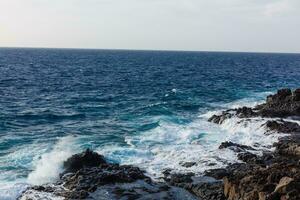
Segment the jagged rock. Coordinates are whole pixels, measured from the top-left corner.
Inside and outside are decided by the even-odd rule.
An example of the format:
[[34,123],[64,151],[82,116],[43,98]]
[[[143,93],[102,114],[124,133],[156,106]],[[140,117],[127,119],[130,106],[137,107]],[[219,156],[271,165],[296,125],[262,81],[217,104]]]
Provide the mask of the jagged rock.
[[[243,168],[239,168],[224,178],[224,193],[226,197],[230,200],[241,199],[270,199],[272,197],[278,196],[279,191],[281,191],[279,198],[294,190],[300,192],[299,182],[300,174],[300,169],[298,164],[275,163],[267,167],[255,167],[247,169]],[[298,180],[288,187],[284,187],[292,182],[283,181],[280,184],[280,182],[284,177],[292,177]]]
[[222,179],[224,177],[229,175],[229,173],[227,169],[223,168],[219,168],[217,169],[211,169],[204,172],[205,176],[214,177],[212,178],[218,179]]
[[235,152],[243,152],[247,150],[255,150],[255,149],[249,146],[245,145],[243,145],[235,143],[228,141],[224,142],[223,141],[219,147],[219,149],[229,148],[230,149],[234,151]]
[[277,151],[280,155],[291,156],[295,156],[300,157],[300,142],[296,140],[280,140],[279,142],[274,144],[274,145],[276,148],[276,153]]
[[237,117],[244,118],[248,118],[257,116],[257,113],[252,110],[254,109],[247,107],[244,107],[236,109],[236,113]]
[[[67,200],[76,199],[123,199],[158,200],[162,199],[169,200],[179,200],[183,199],[196,200],[195,196],[182,189],[175,187],[170,187],[165,183],[161,183],[155,182],[145,175],[143,171],[137,167],[129,165],[122,165],[109,163],[104,160],[104,157],[88,149],[82,153],[74,155],[65,162],[66,171],[61,175],[60,180],[53,184],[38,186],[34,186],[27,189],[18,199],[23,200],[29,200],[32,195],[42,199],[48,196],[58,199],[63,198]],[[184,177],[180,178],[173,177],[174,181],[184,181]]]
[[106,163],[104,157],[88,149],[84,152],[79,154],[76,154],[71,157],[64,162],[65,173],[66,172],[75,172],[80,169],[84,167],[91,167],[98,166],[101,164]]
[[184,167],[189,168],[196,165],[196,162],[183,162],[179,164]]
[[178,186],[178,184],[186,183],[190,183],[193,182],[192,177],[193,175],[194,177],[194,173],[188,173],[184,174],[176,173],[172,174],[172,173],[165,172],[164,174],[164,176],[165,174],[164,179],[172,185]]
[[293,101],[300,101],[300,88],[297,89],[293,92],[292,97]]
[[296,116],[300,116],[300,102],[298,98],[299,98],[299,89],[298,89],[293,92],[289,89],[282,89],[277,91],[277,94],[272,95],[268,95],[266,103],[259,106],[258,105],[259,111],[259,115],[263,117],[279,117]]
[[[290,134],[280,138],[278,142],[273,145],[277,149],[273,152],[264,152],[262,156],[258,156],[251,153],[247,150],[254,150],[253,148],[230,142],[225,142],[220,145],[220,149],[225,148],[230,148],[236,152],[239,159],[245,162],[241,164],[234,164],[230,165],[224,169],[218,169],[209,171],[204,174],[217,178],[223,178],[224,184],[224,194],[228,200],[237,200],[241,199],[252,200],[281,200],[300,199],[300,126],[296,123],[283,120],[269,120],[264,125],[268,130],[266,134],[269,134],[275,131]],[[227,119],[235,116],[240,118],[263,117],[287,117],[300,116],[300,88],[292,92],[290,89],[281,89],[275,94],[267,97],[266,103],[258,105],[254,108],[240,108],[233,110],[224,111],[221,115],[211,117],[210,121],[217,123],[222,123],[222,119]]]
[[184,187],[189,191],[190,191],[198,197],[203,200],[224,200],[226,199],[223,192],[223,183],[219,181],[217,182],[206,183],[192,184],[188,184]]
[[279,193],[283,193],[283,194],[287,192],[287,186],[295,179],[288,177],[285,177],[281,178],[279,182],[274,191],[275,192]]
[[214,115],[207,120],[210,122],[212,122],[217,124],[221,124],[227,119],[232,118],[230,117],[234,116],[234,114],[230,112],[233,110],[227,110],[229,111],[225,111],[220,115]]
[[208,119],[208,121],[219,124],[222,124],[225,120],[233,117],[234,116],[241,118],[249,118],[261,116],[262,117],[278,117],[282,118],[290,116],[300,116],[300,88],[292,92],[290,89],[284,89],[278,90],[276,94],[268,96],[265,103],[258,105],[254,108],[244,107],[236,109],[231,109],[224,111],[219,115],[214,115]]
[[198,197],[202,200],[225,200],[225,196],[223,194],[223,185],[222,181],[218,181],[212,178],[211,179],[207,179],[204,177],[195,177],[194,173],[180,174],[171,174],[169,170],[168,170],[164,172],[165,176],[164,179],[169,183],[174,186],[180,187],[185,189],[189,191]]
[[300,127],[297,123],[284,121],[285,120],[276,120],[278,121],[273,120],[269,120],[263,125],[267,127],[269,131],[274,131],[282,133],[289,133],[296,132],[300,132]]
[[262,164],[263,162],[258,156],[249,152],[241,152],[243,153],[238,153],[237,158],[238,156],[238,159],[244,162],[251,164]]

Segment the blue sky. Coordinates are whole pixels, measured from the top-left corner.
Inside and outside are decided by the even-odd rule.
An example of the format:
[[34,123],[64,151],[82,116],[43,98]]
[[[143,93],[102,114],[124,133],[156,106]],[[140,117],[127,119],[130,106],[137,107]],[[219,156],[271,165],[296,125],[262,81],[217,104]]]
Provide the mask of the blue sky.
[[0,0],[0,46],[39,47],[93,48],[112,49],[147,49],[170,50],[196,50],[219,51],[255,51],[278,52],[300,52],[300,0],[294,0]]

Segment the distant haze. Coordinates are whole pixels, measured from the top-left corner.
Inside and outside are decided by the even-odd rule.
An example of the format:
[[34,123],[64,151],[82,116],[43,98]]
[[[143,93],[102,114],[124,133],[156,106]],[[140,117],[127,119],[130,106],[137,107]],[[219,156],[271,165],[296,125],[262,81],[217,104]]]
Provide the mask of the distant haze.
[[300,52],[300,0],[0,0],[0,47],[47,47],[121,49],[183,50],[216,51],[294,52]]

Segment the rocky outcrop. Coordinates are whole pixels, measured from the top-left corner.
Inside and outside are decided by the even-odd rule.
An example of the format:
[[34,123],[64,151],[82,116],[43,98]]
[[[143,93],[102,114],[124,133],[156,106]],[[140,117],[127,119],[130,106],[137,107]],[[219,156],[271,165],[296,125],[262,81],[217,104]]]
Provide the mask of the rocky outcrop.
[[196,200],[196,197],[187,191],[177,187],[171,186],[162,182],[155,182],[145,175],[143,170],[130,165],[122,165],[106,162],[104,157],[88,149],[86,151],[79,154],[75,154],[64,162],[65,171],[64,172],[56,183],[30,187],[19,197],[19,200],[31,200],[33,196],[37,199],[46,199],[50,196],[57,199],[91,199],[98,200],[107,199],[111,200],[116,199],[149,199],[158,200],[162,199],[169,200],[179,200],[183,199]]
[[180,174],[171,174],[168,170],[164,172],[164,180],[174,186],[182,188],[190,192],[201,199],[202,200],[225,200],[225,197],[223,193],[223,182],[209,177],[200,177],[194,176],[196,175],[192,173]]
[[300,132],[300,127],[297,123],[285,121],[281,119],[279,120],[270,120],[266,122],[263,126],[265,126],[268,130],[267,134],[271,132],[271,133],[275,131],[275,132],[282,133],[289,133]]
[[257,166],[252,167],[251,170],[246,170],[242,167],[238,168],[230,174],[223,178],[224,182],[224,195],[230,200],[244,199],[253,200],[258,200],[256,199],[264,200],[268,199],[272,200],[279,199],[295,199],[295,200],[300,198],[300,171],[299,164],[295,163],[291,163],[287,165],[286,163],[274,163],[266,168],[262,168]]
[[266,103],[259,105],[254,108],[249,108],[245,107],[223,111],[221,115],[215,115],[210,118],[209,121],[220,124],[225,120],[234,117],[245,119],[260,116],[260,117],[277,118],[273,120],[268,120],[263,126],[267,129],[265,134],[282,133],[288,134],[280,138],[278,142],[274,144],[275,152],[264,152],[261,157],[250,152],[252,149],[246,146],[230,142],[224,142],[220,145],[219,149],[227,148],[232,150],[237,153],[237,158],[245,163],[232,164],[224,169],[215,169],[205,172],[206,176],[211,176],[217,179],[223,179],[224,185],[224,194],[226,199],[233,200],[289,200],[293,200],[300,199],[300,127],[298,123],[292,122],[285,119],[277,119],[288,117],[300,117],[300,89],[293,91],[289,89],[281,89],[275,94],[267,97]]
[[68,172],[76,172],[76,171],[86,167],[95,167],[100,165],[101,164],[105,164],[106,162],[103,156],[100,155],[94,152],[89,149],[86,150],[86,151],[79,154],[76,154],[67,159],[64,163],[65,173]]
[[219,115],[214,115],[208,119],[208,121],[219,124],[222,124],[225,120],[233,117],[234,116],[240,118],[262,117],[277,117],[282,118],[291,116],[295,116],[300,117],[300,88],[293,91],[289,89],[284,89],[278,90],[276,94],[268,96],[265,103],[258,105],[254,108],[244,107],[235,109],[231,109],[224,111]]
[[265,104],[261,104],[256,107],[259,111],[260,116],[265,117],[279,117],[296,116],[300,116],[300,88],[292,92],[290,89],[283,89],[279,90],[276,94],[268,96]]

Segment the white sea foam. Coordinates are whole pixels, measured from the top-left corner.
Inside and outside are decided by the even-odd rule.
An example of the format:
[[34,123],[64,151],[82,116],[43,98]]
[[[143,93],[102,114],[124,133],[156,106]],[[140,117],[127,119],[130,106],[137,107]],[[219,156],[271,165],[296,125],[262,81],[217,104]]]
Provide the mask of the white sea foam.
[[21,195],[21,194],[28,186],[27,184],[17,183],[0,183],[0,199],[3,200],[15,200],[17,197]]
[[49,183],[55,181],[58,177],[60,172],[61,174],[62,170],[62,165],[65,160],[72,155],[78,151],[78,148],[76,148],[75,141],[76,141],[76,137],[72,136],[67,136],[62,138],[56,143],[51,151],[42,155],[41,157],[37,162],[35,168],[33,172],[29,174],[28,179],[28,183],[37,185],[40,184]]
[[[159,126],[141,135],[127,137],[125,141],[129,144],[128,147],[112,146],[108,146],[104,148],[100,148],[97,150],[110,158],[125,164],[133,164],[143,168],[154,178],[160,177],[163,170],[169,168],[179,172],[183,172],[190,171],[200,173],[207,169],[225,166],[224,165],[228,162],[236,162],[236,157],[233,152],[226,150],[219,150],[218,147],[220,143],[219,142],[225,139],[224,135],[220,132],[221,129],[216,125],[208,122],[202,119],[198,119],[187,125],[180,125],[169,122],[160,122]],[[198,166],[194,166],[190,168],[186,168],[180,165],[183,162],[192,162],[190,161],[197,162]]]
[[64,197],[60,197],[50,193],[45,192],[41,192],[37,191],[27,190],[22,196],[19,200],[29,200],[27,199],[34,200],[62,200],[66,199]]

